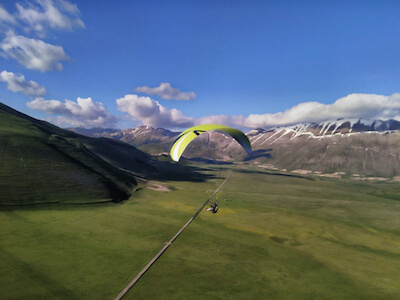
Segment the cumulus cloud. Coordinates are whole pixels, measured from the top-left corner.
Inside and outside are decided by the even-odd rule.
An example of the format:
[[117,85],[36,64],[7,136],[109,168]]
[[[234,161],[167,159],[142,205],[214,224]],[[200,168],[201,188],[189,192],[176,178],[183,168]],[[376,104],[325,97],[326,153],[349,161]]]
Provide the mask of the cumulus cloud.
[[157,101],[154,100],[149,97],[142,97],[130,94],[124,96],[124,97],[116,100],[119,111],[127,113],[131,117],[133,121],[146,125],[154,127],[173,128],[185,128],[197,125],[206,124],[220,124],[230,126],[236,125],[238,126],[242,126],[244,117],[240,116],[217,115],[213,115],[196,118],[186,116],[180,111],[174,108],[170,109],[163,106]]
[[72,126],[95,127],[115,127],[117,120],[116,116],[112,115],[101,102],[95,102],[90,98],[77,98],[76,102],[69,100],[62,102],[58,100],[46,100],[40,97],[39,97],[34,100],[27,103],[28,107],[35,110],[40,110],[48,114],[55,115],[59,115],[51,118],[51,121],[60,126]]
[[251,114],[243,119],[242,126],[250,128],[280,126],[288,125],[305,122],[319,122],[332,119],[345,118],[359,118],[382,119],[396,119],[400,120],[400,94],[397,93],[390,96],[377,95],[373,94],[351,94],[337,100],[331,104],[324,104],[317,102],[304,102],[282,112],[262,114]]
[[196,119],[195,122],[196,125],[209,124],[222,124],[226,125],[231,123],[231,116],[225,115],[209,115],[211,116],[206,116],[199,118]]
[[43,36],[46,28],[71,30],[77,28],[84,28],[85,26],[80,17],[80,11],[76,5],[64,0],[36,0],[36,5],[32,2],[27,6],[23,6],[18,3],[16,5],[18,13],[17,14],[18,19],[29,25],[29,27],[38,33]]
[[174,108],[172,109],[168,109],[149,97],[141,97],[137,95],[129,94],[121,98],[116,100],[118,110],[129,114],[136,121],[140,121],[142,124],[156,127],[179,128],[189,127],[194,125],[194,118],[184,116],[182,112]]
[[351,94],[337,100],[331,104],[325,104],[317,102],[304,102],[290,108],[282,112],[261,114],[252,114],[247,116],[239,115],[213,115],[196,118],[186,116],[180,111],[176,109],[169,109],[164,107],[156,101],[148,97],[140,97],[136,95],[127,95],[123,98],[117,99],[118,110],[128,113],[134,120],[150,126],[172,128],[185,128],[196,125],[212,123],[243,128],[267,128],[277,126],[284,126],[299,123],[319,122],[329,120],[343,118],[356,118],[379,119],[383,120],[392,119],[400,120],[400,93],[389,96],[371,94]]
[[41,96],[45,94],[46,92],[45,87],[41,86],[36,82],[31,80],[29,81],[26,80],[24,75],[17,75],[11,72],[3,71],[0,74],[0,81],[6,82],[8,90],[10,90],[14,92],[19,92],[32,96]]
[[42,41],[43,40],[32,39],[22,36],[17,36],[10,33],[0,44],[0,55],[6,58],[11,58],[17,60],[22,65],[29,69],[38,70],[43,72],[54,70],[62,71],[62,65],[59,61],[66,61],[70,59],[65,53],[62,47],[49,44]]
[[197,98],[194,92],[183,92],[178,89],[174,88],[169,84],[171,83],[162,83],[157,87],[151,88],[147,86],[137,87],[134,92],[143,93],[149,95],[156,95],[163,99],[168,100],[186,100],[186,101]]

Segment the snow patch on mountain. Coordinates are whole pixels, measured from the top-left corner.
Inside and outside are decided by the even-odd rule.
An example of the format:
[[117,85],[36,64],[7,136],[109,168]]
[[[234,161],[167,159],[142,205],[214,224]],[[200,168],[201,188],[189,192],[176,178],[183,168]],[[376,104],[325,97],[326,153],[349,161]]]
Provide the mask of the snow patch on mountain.
[[307,136],[307,139],[323,139],[335,136],[347,137],[364,133],[369,133],[386,134],[400,130],[400,122],[393,120],[381,121],[383,120],[361,119],[350,118],[348,119],[329,120],[318,123],[301,123],[284,127],[274,127],[266,130],[260,129],[255,129],[246,134],[247,135],[252,144],[257,144],[260,146],[264,144],[272,145],[273,144],[282,138],[289,135],[291,140],[301,136]]

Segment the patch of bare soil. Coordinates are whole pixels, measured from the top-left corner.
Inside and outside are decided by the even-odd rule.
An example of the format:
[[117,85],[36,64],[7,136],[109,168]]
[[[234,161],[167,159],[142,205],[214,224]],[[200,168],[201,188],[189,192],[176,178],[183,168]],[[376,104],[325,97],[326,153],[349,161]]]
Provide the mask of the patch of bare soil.
[[312,173],[312,171],[308,170],[296,169],[298,170],[294,170],[291,172],[300,174],[304,175]]
[[163,192],[167,192],[171,191],[168,187],[157,183],[152,182],[148,184],[147,188],[155,191]]

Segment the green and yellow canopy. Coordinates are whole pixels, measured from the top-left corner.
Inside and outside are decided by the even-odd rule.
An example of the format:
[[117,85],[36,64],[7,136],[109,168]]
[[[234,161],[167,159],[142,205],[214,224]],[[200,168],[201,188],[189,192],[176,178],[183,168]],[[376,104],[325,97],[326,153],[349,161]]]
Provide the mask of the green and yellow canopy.
[[208,131],[218,131],[226,134],[232,137],[245,149],[247,153],[251,153],[251,146],[250,142],[245,134],[239,130],[229,127],[221,125],[211,124],[201,125],[192,127],[184,131],[180,135],[175,141],[171,149],[170,154],[172,160],[178,162],[181,156],[186,148],[190,143],[194,139],[201,134]]

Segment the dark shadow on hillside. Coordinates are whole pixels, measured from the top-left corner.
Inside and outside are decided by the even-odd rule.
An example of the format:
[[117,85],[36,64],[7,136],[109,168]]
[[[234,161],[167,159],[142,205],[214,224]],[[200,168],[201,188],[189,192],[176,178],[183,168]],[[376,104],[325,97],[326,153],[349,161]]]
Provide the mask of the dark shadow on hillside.
[[196,166],[188,164],[184,164],[167,162],[159,162],[152,165],[156,167],[158,172],[149,174],[148,179],[163,181],[180,181],[203,182],[211,179],[215,179],[218,177],[210,173],[206,174],[204,173],[211,170],[204,167]]
[[198,157],[194,158],[191,158],[188,160],[200,163],[215,165],[231,165],[234,163],[228,162],[215,160],[211,159],[207,159]]
[[271,158],[271,154],[265,152],[269,152],[273,150],[271,149],[259,149],[261,150],[257,150],[253,151],[244,158],[243,161],[248,161],[263,157],[264,158]]
[[304,179],[313,181],[317,181],[314,178],[300,175],[283,173],[271,171],[262,171],[252,170],[240,169],[236,169],[235,172],[245,173],[250,174],[264,174],[276,176],[280,176],[296,178]]

